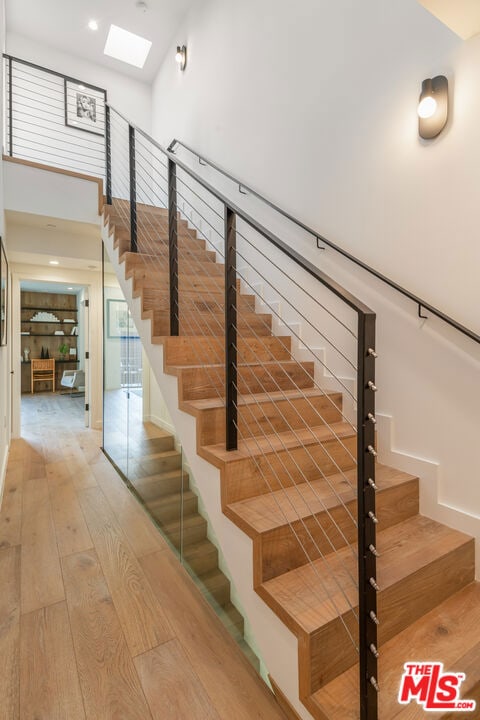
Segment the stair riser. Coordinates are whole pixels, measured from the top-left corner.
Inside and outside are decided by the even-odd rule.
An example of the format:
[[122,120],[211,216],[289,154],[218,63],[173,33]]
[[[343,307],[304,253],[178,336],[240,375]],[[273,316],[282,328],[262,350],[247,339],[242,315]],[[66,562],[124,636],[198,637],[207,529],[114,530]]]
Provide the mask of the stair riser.
[[173,522],[183,516],[191,515],[197,512],[198,508],[198,499],[196,496],[192,497],[184,497],[182,501],[180,493],[178,497],[166,504],[160,500],[147,502],[146,507],[149,512],[160,524],[164,524]]
[[[378,593],[378,616],[381,620],[379,627],[379,647],[381,653],[381,645],[417,620],[474,579],[474,543],[472,539],[413,574],[408,576],[401,582]],[[358,662],[358,656],[340,619],[336,619],[314,634],[299,638],[300,662],[305,662],[310,669],[310,677],[305,673],[305,686],[301,687],[301,695],[309,695]],[[346,613],[343,618],[353,637],[357,640],[358,630],[355,618],[351,613]]]
[[[167,268],[169,260],[169,247],[155,247],[155,253],[151,255],[140,253],[134,253],[130,252],[126,253],[123,259],[127,273],[134,268],[147,268],[155,264],[159,267]],[[212,251],[199,249],[198,251],[183,251],[183,256],[186,263],[190,260],[197,262],[214,264],[216,259],[216,254]]]
[[[224,280],[221,276],[216,277],[189,275],[179,275],[178,286],[179,295],[185,292],[195,292],[199,294],[199,299],[204,302],[209,302],[216,303],[216,294],[224,294]],[[134,291],[137,292],[141,289],[147,288],[153,290],[161,290],[165,291],[169,286],[169,277],[167,273],[152,274],[142,279],[133,279],[133,285]],[[237,281],[237,290],[240,291],[240,281]]]
[[161,452],[174,450],[174,439],[172,435],[160,438],[153,438],[150,440],[144,440],[137,444],[129,440],[129,454],[133,458]]
[[[180,317],[185,312],[211,313],[213,312],[219,314],[224,310],[224,295],[220,293],[215,294],[215,299],[211,299],[207,301],[202,300],[202,294],[197,292],[183,294],[179,301]],[[141,289],[140,293],[137,291],[134,296],[142,296],[142,313],[146,314],[153,311],[162,311],[169,314],[170,301],[168,287],[163,290]],[[253,313],[255,310],[255,300],[253,296],[239,295],[238,298],[237,307],[240,313],[245,312]],[[209,341],[205,341],[207,345]]]
[[[194,335],[218,336],[224,332],[224,315],[210,315],[205,313],[191,312],[180,312],[180,334],[187,336]],[[271,316],[251,315],[248,313],[239,316],[237,323],[238,332],[246,336],[251,335],[262,337],[271,335]],[[163,318],[157,318],[152,324],[152,335],[155,337],[168,335],[170,331],[170,321],[169,314],[165,313]],[[203,361],[207,364],[207,358]]]
[[207,585],[203,591],[205,595],[213,597],[220,606],[223,606],[230,602],[230,584],[228,580],[223,575],[224,581],[220,583],[216,582],[214,585],[210,586]]
[[151,501],[156,499],[176,492],[180,492],[189,488],[189,479],[187,474],[183,474],[183,478],[180,470],[177,476],[173,477],[162,478],[161,476],[157,479],[153,480],[141,478],[133,482],[134,486],[139,494],[145,502]]
[[[189,235],[180,235],[178,239],[178,249],[179,259],[182,261],[187,259],[187,255],[183,255],[184,251],[188,251],[199,252],[207,250],[205,241],[196,239]],[[127,231],[115,229],[114,230],[114,240],[113,245],[115,249],[118,249],[120,257],[124,254],[132,251],[130,235]],[[149,255],[155,255],[158,248],[163,252],[168,246],[167,242],[155,243],[141,237],[137,237],[137,252]]]
[[[337,406],[341,404],[341,396],[337,394],[331,396],[331,403],[326,397],[312,397],[308,401],[302,398],[274,402],[270,401],[261,401],[257,403],[239,407],[238,425],[240,434],[245,437],[253,435],[257,436],[273,433],[337,422],[341,421],[341,413]],[[225,412],[224,407],[197,411],[197,437],[200,445],[209,445],[224,442],[225,438]],[[257,354],[258,360],[262,358]]]
[[[205,540],[207,536],[207,525],[206,521],[204,523],[191,527],[185,527],[183,530],[183,545],[188,546]],[[168,531],[165,527],[164,529],[165,534],[176,548],[180,548],[182,537],[182,532],[178,529],[174,531]]]
[[[240,367],[238,375],[238,390],[240,394],[253,393],[260,393],[280,390],[293,390],[299,388],[308,388],[313,386],[313,363],[308,362],[300,364],[294,363],[273,364],[267,367],[263,365]],[[225,390],[225,372],[223,367],[207,368],[187,368],[178,370],[179,384],[179,401],[223,397]]]
[[211,551],[205,553],[199,557],[194,556],[190,558],[185,556],[184,560],[195,574],[199,576],[212,570],[218,567],[218,550],[212,545]]
[[[164,345],[164,366],[185,365],[199,365],[199,359],[204,359],[216,364],[224,363],[225,357],[225,342],[223,337],[212,337],[206,338],[195,338],[187,339],[180,337],[166,338]],[[253,337],[238,340],[238,354],[244,362],[249,362],[279,360],[290,360],[290,338],[282,338],[266,336],[260,340]]]
[[[332,552],[332,545],[335,550],[357,541],[357,530],[350,517],[357,518],[357,505],[355,500],[345,504],[351,515],[342,507],[337,506],[316,515],[304,518],[303,522],[297,521],[264,533],[254,539],[254,553],[256,560],[254,567],[254,586],[258,587],[261,583],[307,563],[307,558],[299,543],[305,548],[312,561]],[[416,515],[418,511],[418,480],[414,479],[399,486],[392,487],[377,493],[377,513],[382,519],[382,530]],[[238,524],[238,518],[227,509],[225,514]],[[242,527],[250,536],[249,529]]]
[[181,468],[181,455],[179,454],[162,459],[145,459],[129,465],[129,476],[138,478],[162,473]]
[[[178,266],[178,271],[181,277],[186,274],[190,276],[196,274],[207,277],[212,277],[224,278],[225,271],[223,265],[209,262],[201,262],[190,259],[180,259]],[[147,278],[155,279],[157,274],[162,277],[164,273],[168,272],[168,261],[162,257],[160,260],[152,262],[151,266],[135,267],[131,268],[126,272],[126,276],[141,280]]]
[[[267,454],[255,460],[248,458],[224,466],[222,473],[222,503],[224,508],[228,504],[310,480],[318,479],[322,474],[329,475],[354,468],[355,464],[351,457],[356,457],[356,436],[343,438],[341,443],[335,439],[309,446],[308,452],[303,448]],[[211,462],[213,458],[200,447],[198,454]],[[298,467],[302,470],[301,474]]]

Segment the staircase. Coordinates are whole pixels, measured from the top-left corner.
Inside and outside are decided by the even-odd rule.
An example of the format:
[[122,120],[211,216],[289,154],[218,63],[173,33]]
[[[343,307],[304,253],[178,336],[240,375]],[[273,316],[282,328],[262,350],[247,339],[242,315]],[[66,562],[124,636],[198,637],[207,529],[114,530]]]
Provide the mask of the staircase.
[[[225,450],[225,411],[224,271],[202,239],[178,216],[178,251],[187,264],[179,266],[179,337],[169,337],[168,211],[147,205],[137,205],[138,252],[131,253],[127,203],[116,199],[104,209],[104,220],[126,275],[133,280],[133,296],[141,299],[142,317],[151,321],[151,342],[164,346],[164,372],[177,378],[179,408],[195,417],[198,455],[220,470],[222,512],[252,540],[254,568],[252,583],[259,596],[298,639],[299,699],[317,720],[359,720],[358,656],[352,641],[357,641],[358,591],[348,578],[356,577],[356,503],[356,432],[342,414],[344,399],[339,392],[321,392],[314,381],[314,363],[293,361],[291,353],[291,337],[272,334],[272,315],[255,312],[255,296],[240,293],[238,307],[239,353],[239,449]],[[397,695],[405,661],[442,661],[447,669],[466,673],[461,697],[480,700],[480,585],[474,581],[474,539],[420,515],[418,478],[377,463],[376,473],[379,557],[377,563],[379,634],[380,720],[412,720],[426,716],[419,704],[399,705]],[[177,511],[173,497],[160,494],[154,480],[146,476],[137,480],[150,495],[150,508],[174,543],[178,541],[178,528],[172,518]],[[187,532],[192,534],[192,562],[209,563],[199,553],[205,538],[201,520],[197,520],[196,499],[187,492],[186,501],[192,512]],[[432,715],[436,718],[452,718],[450,710]]]
[[209,602],[215,602],[217,612],[222,622],[237,642],[254,667],[259,671],[259,660],[244,639],[244,618],[231,601],[230,581],[220,569],[217,547],[207,538],[207,522],[198,510],[198,496],[190,489],[188,473],[182,468],[182,454],[175,447],[174,438],[172,434],[149,423],[144,423],[140,440],[130,442],[128,462],[128,478],[145,507],[169,540],[181,555],[183,563],[192,571],[193,578]]

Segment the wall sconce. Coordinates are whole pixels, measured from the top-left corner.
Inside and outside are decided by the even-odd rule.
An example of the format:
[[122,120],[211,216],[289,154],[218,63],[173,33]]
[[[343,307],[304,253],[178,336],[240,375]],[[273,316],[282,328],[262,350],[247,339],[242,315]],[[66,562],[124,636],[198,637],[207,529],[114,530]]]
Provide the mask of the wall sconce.
[[184,71],[186,66],[187,58],[187,49],[185,45],[181,46],[177,46],[177,50],[176,52],[175,59],[180,69],[180,70]]
[[425,79],[422,83],[422,88],[417,111],[419,118],[419,136],[425,139],[432,139],[440,134],[446,124],[448,117],[448,79],[444,76],[437,76],[431,79]]

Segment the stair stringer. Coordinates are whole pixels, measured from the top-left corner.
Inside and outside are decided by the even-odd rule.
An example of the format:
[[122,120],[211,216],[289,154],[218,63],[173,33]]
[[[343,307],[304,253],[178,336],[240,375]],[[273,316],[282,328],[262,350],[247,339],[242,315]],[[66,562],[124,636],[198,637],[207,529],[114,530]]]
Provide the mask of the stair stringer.
[[108,225],[102,224],[102,237],[108,256],[128,305],[156,380],[175,427],[175,431],[185,452],[214,532],[220,544],[244,610],[254,633],[255,639],[270,675],[302,720],[313,720],[312,716],[300,701],[298,657],[298,640],[255,591],[253,587],[253,545],[251,539],[222,513],[220,487],[220,471],[197,454],[196,439],[196,421],[192,416],[179,409],[177,378],[163,373],[163,345],[151,343],[151,320],[142,318],[141,299],[133,297],[133,279],[125,279],[124,266],[120,263],[118,250],[113,246],[113,234],[109,233]]

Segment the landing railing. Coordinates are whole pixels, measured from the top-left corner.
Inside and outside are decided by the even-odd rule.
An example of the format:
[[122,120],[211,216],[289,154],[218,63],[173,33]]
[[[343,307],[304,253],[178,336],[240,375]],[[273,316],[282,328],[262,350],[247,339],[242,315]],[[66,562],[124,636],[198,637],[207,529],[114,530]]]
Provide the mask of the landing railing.
[[6,89],[5,125],[4,134],[4,154],[27,161],[85,175],[104,178],[105,174],[105,111],[106,91],[75,78],[8,55],[4,55],[4,74]]
[[[229,453],[238,450],[250,457],[256,475],[261,478],[315,574],[317,591],[327,598],[359,663],[361,720],[376,720],[378,707],[376,539],[375,476],[375,315],[372,310],[289,247],[282,240],[214,188],[180,160],[107,104],[107,197],[123,249],[140,256],[149,287],[155,294],[153,325],[157,335],[188,335],[197,351],[197,365],[207,373],[205,383],[225,410],[224,447]],[[298,481],[309,487],[318,505],[312,512],[315,526],[313,530],[289,493],[296,490]],[[270,316],[277,336],[283,331],[294,338],[295,350],[285,343],[280,361],[272,350]],[[331,553],[348,547],[353,560],[341,575],[331,571]],[[259,395],[283,402],[274,419],[259,415]],[[315,482],[321,480],[345,517],[340,522]],[[311,397],[316,393],[324,396],[326,409],[314,404]],[[293,396],[303,399],[305,420],[295,405]],[[219,291],[219,265],[212,262],[213,257],[225,265]],[[219,344],[224,346],[223,362],[218,362]],[[340,416],[336,421],[329,419],[333,410]],[[319,506],[327,522],[319,521]],[[199,238],[208,252],[202,254]],[[342,392],[344,404],[335,399]]]

